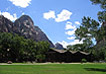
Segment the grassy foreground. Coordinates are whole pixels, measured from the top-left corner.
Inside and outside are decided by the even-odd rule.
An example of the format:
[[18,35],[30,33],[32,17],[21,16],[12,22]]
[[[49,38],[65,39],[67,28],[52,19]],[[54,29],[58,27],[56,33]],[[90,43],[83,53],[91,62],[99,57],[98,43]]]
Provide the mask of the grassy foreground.
[[15,64],[11,65],[0,65],[0,74],[106,74],[106,64],[40,64],[36,65],[38,64],[30,65],[32,64],[29,65],[25,64],[27,65],[23,64]]

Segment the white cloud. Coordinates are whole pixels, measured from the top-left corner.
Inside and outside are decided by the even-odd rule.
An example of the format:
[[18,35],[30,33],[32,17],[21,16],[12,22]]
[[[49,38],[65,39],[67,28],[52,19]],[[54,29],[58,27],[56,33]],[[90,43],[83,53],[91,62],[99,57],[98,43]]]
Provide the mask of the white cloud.
[[11,20],[11,21],[15,21],[17,18],[16,14],[11,15],[9,12],[1,12],[0,10],[0,15],[2,15],[7,18]]
[[74,35],[75,33],[76,28],[75,30],[74,28],[74,30],[65,32],[65,34],[70,35]]
[[70,17],[72,14],[73,13],[65,9],[63,9],[59,15],[58,13],[55,17],[55,11],[50,11],[43,14],[43,17],[48,20],[51,18],[53,18],[56,22],[60,22],[67,21],[69,18],[70,20]]
[[1,16],[1,12],[0,10],[0,14]]
[[63,41],[61,42],[57,42],[61,44],[62,44],[64,48],[67,48],[68,44],[69,45],[71,44],[66,42],[67,41]]
[[62,44],[64,48],[67,48],[68,44],[69,45],[82,44],[83,42],[83,40],[79,41],[80,40],[74,40],[73,42],[69,42],[69,43],[65,41],[59,42],[58,43]]
[[80,22],[79,21],[75,21],[75,24],[80,25]]
[[72,14],[73,13],[67,10],[63,9],[61,13],[57,15],[57,19],[56,17],[55,20],[57,22],[67,21],[66,20],[70,19],[70,17]]
[[76,29],[76,27],[72,25],[72,23],[71,22],[67,22],[66,25],[65,30],[72,29]]
[[72,25],[72,22],[69,22],[68,20],[67,24]]
[[74,40],[76,38],[74,37],[67,37],[68,40]]
[[83,40],[80,41],[77,39],[70,43],[72,45],[78,44],[82,44],[83,42]]
[[26,14],[24,13],[23,11],[22,15]]
[[44,12],[43,17],[48,20],[51,18],[54,18],[55,20],[55,11],[50,11],[45,13]]
[[23,8],[27,8],[25,7],[30,6],[28,5],[32,3],[29,3],[32,1],[30,0],[8,0],[11,2],[16,6],[22,7]]

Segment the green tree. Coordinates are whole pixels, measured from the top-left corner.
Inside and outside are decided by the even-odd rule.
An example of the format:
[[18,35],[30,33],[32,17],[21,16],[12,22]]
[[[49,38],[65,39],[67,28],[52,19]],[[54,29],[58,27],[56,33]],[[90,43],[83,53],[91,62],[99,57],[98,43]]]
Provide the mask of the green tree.
[[[92,50],[92,54],[93,53],[96,60],[101,60],[99,59],[103,60],[104,58],[105,52],[104,54],[105,50],[103,49],[106,49],[105,46],[104,42],[105,44],[106,41],[106,0],[91,0],[93,4],[99,4],[102,10],[103,11],[99,11],[98,14],[98,19],[99,21],[98,22],[93,19],[92,19],[89,17],[85,17],[82,19],[82,23],[80,27],[76,30],[75,34],[77,39],[82,40],[83,40],[83,44],[84,44],[87,46],[84,48],[88,49],[92,47],[93,48],[95,48],[96,46],[97,49]],[[93,43],[92,39],[95,39],[97,43],[95,47],[93,44]],[[101,47],[100,50],[96,50],[100,47]],[[100,23],[102,23],[102,26],[100,26]]]
[[101,24],[102,22],[102,25],[99,30],[98,33],[98,37],[97,35],[98,39],[98,42],[103,39],[106,39],[106,35],[105,37],[106,33],[106,29],[105,31],[106,27],[106,0],[91,0],[93,4],[97,4],[100,5],[100,6],[102,10],[103,11],[99,11],[98,14],[98,19]]
[[91,0],[93,4],[99,4],[102,10],[103,11],[99,11],[98,14],[98,18],[101,23],[106,22],[106,0]]
[[84,45],[82,44],[78,44],[74,45],[71,45],[67,46],[67,49],[73,51],[84,51]]
[[106,9],[106,0],[89,0],[94,4],[100,4],[100,5],[102,9]]
[[10,55],[11,57],[10,52],[12,49],[11,50],[11,45],[13,41],[12,38],[13,40],[13,35],[10,33],[0,33],[0,48],[1,52],[0,52],[2,60],[2,61],[7,62],[9,59],[10,61]]
[[36,51],[37,43],[35,41],[28,39],[27,39],[25,43],[24,54],[23,58],[24,58],[25,61],[35,61],[36,55]]
[[23,57],[24,52],[26,49],[25,50],[26,45],[25,47],[26,41],[27,40],[23,38],[25,37],[19,36],[16,34],[14,34],[13,42],[11,46],[12,49],[11,54],[12,52],[12,57],[14,61],[18,62],[22,61],[24,56]]
[[40,63],[41,62],[46,59],[44,58],[47,56],[45,56],[47,52],[50,48],[50,44],[48,42],[44,41],[41,41],[37,43],[37,53],[36,57]]
[[37,60],[35,59],[44,60],[46,56],[45,55],[48,50],[49,50],[50,46],[50,45],[49,43],[45,41],[37,42],[34,41],[29,39],[25,39],[24,37],[20,36],[16,35],[18,34],[6,33],[7,32],[3,33],[0,33],[0,62],[7,62],[9,61],[16,62],[31,61],[31,62]]
[[99,26],[99,23],[98,22],[94,20],[89,17],[84,17],[82,20],[82,25],[78,28],[77,29],[75,32],[76,38],[80,40],[84,40],[83,41],[84,46],[87,46],[85,48],[87,49],[93,46],[93,44],[92,39],[95,38],[96,39],[98,32],[99,28],[98,30]]

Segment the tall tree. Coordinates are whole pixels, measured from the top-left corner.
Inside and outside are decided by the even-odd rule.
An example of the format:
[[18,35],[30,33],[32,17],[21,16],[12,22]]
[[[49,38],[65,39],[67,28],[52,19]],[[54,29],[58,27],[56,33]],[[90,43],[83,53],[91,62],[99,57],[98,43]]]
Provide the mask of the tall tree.
[[84,45],[86,45],[86,49],[90,47],[92,47],[93,44],[92,39],[95,38],[96,40],[97,35],[99,28],[98,30],[99,24],[98,22],[94,20],[89,17],[85,17],[82,19],[82,23],[80,27],[76,29],[78,30],[75,31],[76,38],[80,40],[83,40]]
[[98,14],[98,18],[99,22],[103,25],[100,27],[97,37],[98,35],[97,42],[98,43],[102,41],[103,41],[103,44],[106,40],[106,0],[91,0],[93,4],[97,4],[100,5],[100,6],[102,10],[103,11],[99,11]]
[[[82,44],[86,44],[86,48],[89,49],[91,47],[96,47],[96,49],[100,49],[99,48],[102,50],[95,50],[97,51],[93,50],[93,53],[96,59],[98,60],[102,59],[103,61],[105,53],[103,52],[105,52],[104,48],[105,50],[106,40],[106,0],[91,0],[93,4],[99,4],[102,10],[98,12],[98,19],[99,21],[98,22],[93,19],[92,19],[89,17],[84,17],[82,20],[82,25],[77,29],[75,33],[76,37],[80,40],[83,40],[84,43]],[[97,43],[96,46],[93,46],[93,42],[92,39],[95,39]],[[100,24],[101,22],[102,26]]]
[[106,22],[106,0],[91,0],[93,4],[99,4],[102,10],[103,11],[99,11],[98,14],[98,18],[101,23]]
[[48,42],[44,41],[41,41],[37,43],[37,53],[36,57],[40,63],[41,62],[45,59],[46,56],[45,56],[47,52],[50,48],[50,44]]
[[102,39],[105,39],[106,38],[105,34],[106,36],[106,30],[105,32],[106,27],[102,26],[103,27],[100,27],[100,23],[104,24],[105,26],[106,22],[106,0],[91,0],[93,4],[99,4],[101,7],[102,11],[99,11],[98,14],[98,18],[99,22],[95,21],[96,20],[89,18],[91,17],[84,17],[82,20],[82,26],[81,24],[80,28],[77,29],[75,33],[77,38],[81,40],[82,38],[84,42],[84,44],[88,44],[86,45],[90,47],[91,45],[92,47],[92,42],[93,44],[92,39],[96,39],[97,43],[98,42]]
[[84,44],[78,44],[74,45],[71,45],[67,46],[68,50],[75,51],[85,51],[85,47]]

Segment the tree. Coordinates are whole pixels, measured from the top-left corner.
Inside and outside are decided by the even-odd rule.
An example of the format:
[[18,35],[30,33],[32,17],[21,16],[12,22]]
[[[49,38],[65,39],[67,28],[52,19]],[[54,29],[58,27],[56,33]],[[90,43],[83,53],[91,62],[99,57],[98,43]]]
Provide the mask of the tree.
[[103,11],[99,11],[98,14],[98,18],[101,23],[106,22],[106,0],[91,0],[93,4],[99,4],[102,10]]
[[16,34],[14,34],[13,42],[11,47],[12,49],[11,54],[12,52],[12,55],[13,61],[18,62],[22,62],[22,61],[24,57],[25,56],[23,56],[26,49],[25,50],[26,44],[25,46],[26,42],[27,44],[26,39],[23,38],[25,37],[19,36]]
[[[106,43],[105,45],[106,39],[106,0],[91,0],[93,4],[99,4],[101,7],[102,11],[99,11],[98,14],[98,19],[99,21],[98,22],[93,19],[92,19],[89,17],[84,17],[82,20],[82,25],[76,30],[75,34],[77,39],[82,40],[83,40],[83,44],[85,44],[87,49],[92,48],[90,47],[94,48],[97,47],[101,47],[100,50],[92,50],[92,54],[93,53],[96,60],[98,60],[102,59],[103,61],[104,57],[105,53],[104,54],[105,50],[103,49],[106,49],[105,47]],[[95,39],[97,43],[95,47],[93,44],[93,43],[92,39]],[[102,26],[100,26],[100,23],[102,23]]]
[[100,4],[100,5],[102,9],[106,9],[106,0],[89,0],[94,4]]
[[78,44],[74,45],[71,45],[67,46],[67,49],[73,51],[80,51],[87,52],[91,52],[92,48],[90,46],[89,50],[85,47],[87,47],[86,44]]
[[100,24],[96,21],[92,19],[89,17],[84,17],[82,20],[82,25],[78,28],[77,29],[75,32],[76,38],[80,40],[83,40],[83,44],[87,47],[84,47],[87,49],[93,46],[93,44],[92,39],[95,38],[96,39],[98,32],[99,29],[98,28]]
[[106,58],[106,46],[103,46],[103,48],[102,46],[100,50],[95,50],[97,51],[93,50],[92,52],[94,56],[94,58],[93,59],[97,61],[105,60]]
[[9,59],[10,61],[10,55],[11,57],[10,52],[12,49],[11,50],[11,45],[13,41],[12,38],[13,40],[13,35],[10,33],[0,33],[0,47],[1,53],[0,51],[2,61],[7,62]]
[[37,53],[36,57],[40,63],[41,62],[44,60],[45,60],[46,54],[47,52],[50,48],[50,44],[48,42],[44,41],[41,41],[37,43]]
[[99,29],[97,37],[97,48],[101,48],[100,45],[103,47],[104,45],[105,47],[106,39],[106,0],[91,0],[93,4],[99,4],[101,7],[102,11],[99,11],[98,14],[98,19],[101,24],[102,22],[102,25]]
[[25,61],[32,61],[30,62],[35,61],[36,57],[36,53],[37,55],[36,51],[37,43],[35,41],[28,39],[27,39],[24,45],[25,45],[23,58],[24,58]]
[[71,45],[67,46],[67,49],[73,51],[84,51],[84,45],[82,44],[78,44],[74,45]]
[[19,36],[16,34],[15,34],[4,32],[5,33],[0,33],[0,62],[6,62],[10,61],[15,62],[22,62],[26,61],[25,62],[29,61],[31,62],[37,60],[35,59],[44,60],[46,56],[46,54],[45,56],[46,52],[50,49],[50,44],[48,42],[44,41],[36,42],[30,39],[25,39],[24,37],[20,36]]

